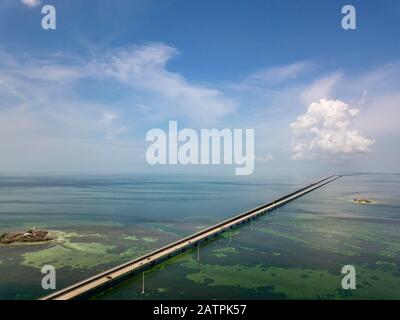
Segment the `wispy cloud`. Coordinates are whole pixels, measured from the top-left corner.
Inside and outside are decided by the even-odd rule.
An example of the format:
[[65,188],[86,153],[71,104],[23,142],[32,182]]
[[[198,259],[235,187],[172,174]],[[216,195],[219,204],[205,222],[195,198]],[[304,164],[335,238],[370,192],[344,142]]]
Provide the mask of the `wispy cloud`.
[[2,138],[7,137],[24,137],[28,139],[37,134],[72,138],[77,137],[84,139],[105,136],[109,129],[113,129],[116,124],[110,121],[106,123],[103,120],[103,114],[114,107],[96,101],[90,102],[80,99],[76,94],[74,85],[81,79],[89,75],[83,64],[80,69],[75,64],[65,65],[54,63],[52,59],[44,60],[27,59],[25,55],[21,60],[16,56],[8,56],[3,53],[1,57],[5,57],[0,63],[0,94],[1,104],[0,113]]
[[[160,43],[155,43],[129,49],[118,50],[108,53],[103,57],[92,62],[91,67],[100,75],[108,75],[130,87],[135,90],[139,90],[154,94],[164,99],[163,104],[169,108],[176,109],[180,115],[185,115],[195,121],[206,122],[210,122],[210,120],[217,120],[233,112],[235,105],[233,101],[224,96],[222,92],[216,89],[191,83],[181,74],[169,71],[166,66],[168,62],[178,54],[177,49]],[[174,110],[169,110],[171,114]]]
[[[93,149],[104,156],[108,152],[115,155],[114,163],[123,162],[126,167],[145,154],[145,141],[141,137],[157,116],[157,123],[173,119],[211,125],[233,112],[236,104],[221,91],[209,85],[194,84],[181,74],[167,70],[167,62],[178,54],[178,50],[160,43],[117,49],[79,57],[53,56],[37,58],[26,54],[22,56],[0,53],[0,142],[9,161],[4,156],[0,163],[3,168],[13,167],[13,159],[19,159],[25,150],[33,162],[50,164],[65,163],[61,159],[67,151],[80,156],[76,166],[83,165],[94,157]],[[129,155],[130,159],[121,159]],[[33,150],[40,150],[40,155]],[[128,145],[133,147],[127,151]],[[142,151],[137,149],[140,144]]]
[[304,105],[308,105],[321,99],[329,99],[333,98],[334,89],[342,78],[344,74],[336,72],[331,74],[330,74],[319,79],[314,82],[310,85],[306,87],[300,95],[300,98]]
[[[110,87],[126,86],[122,93],[128,97],[138,97],[144,94],[148,96],[144,103],[156,104],[152,113],[156,112],[166,120],[178,117],[200,123],[214,123],[233,112],[236,106],[233,100],[226,97],[223,92],[210,87],[191,83],[183,75],[166,70],[168,61],[177,55],[178,51],[174,48],[163,44],[158,43],[118,49],[98,54],[94,57],[78,58],[67,59],[63,57],[59,59],[55,57],[38,59],[30,59],[13,57],[2,54],[4,58],[0,64],[0,95],[3,107],[7,104],[11,106],[23,106],[28,109],[35,109],[35,115],[45,110],[47,114],[54,109],[55,102],[64,104],[66,109],[60,108],[56,111],[69,113],[75,109],[76,116],[85,112],[96,112],[96,108],[86,107],[88,102],[83,103],[76,94],[76,88],[81,84],[103,81]],[[143,103],[132,101],[130,106],[126,106],[126,110],[138,108],[143,113]],[[97,115],[88,118],[102,118],[104,114],[110,114],[104,107],[99,107]],[[118,119],[109,119],[108,124],[115,123]],[[113,129],[116,134],[126,131]],[[114,110],[113,105],[108,108]]]
[[308,72],[313,68],[313,64],[309,62],[302,61],[291,64],[266,68],[257,71],[250,75],[246,80],[249,82],[279,82],[290,79],[296,79],[300,75],[304,73]]
[[256,161],[263,162],[269,162],[274,160],[274,156],[270,154],[265,154],[267,155],[258,156],[254,156],[254,160]]
[[41,2],[40,0],[21,0],[22,3],[27,6],[33,8],[38,6],[42,3]]

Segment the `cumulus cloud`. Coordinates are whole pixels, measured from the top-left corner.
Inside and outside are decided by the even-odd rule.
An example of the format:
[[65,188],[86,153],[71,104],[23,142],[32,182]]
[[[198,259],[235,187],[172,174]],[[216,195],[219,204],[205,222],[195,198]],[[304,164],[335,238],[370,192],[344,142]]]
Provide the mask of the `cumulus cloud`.
[[339,100],[330,100],[322,99],[318,102],[315,102],[310,105],[306,113],[298,117],[297,120],[290,125],[294,135],[292,146],[293,157],[296,159],[307,158],[313,158],[317,156],[348,155],[358,153],[363,153],[369,151],[374,141],[364,137],[356,130],[350,128],[352,119],[359,113],[359,109],[353,108]]
[[41,4],[41,1],[39,0],[21,0],[22,3],[27,6],[32,8],[36,7]]

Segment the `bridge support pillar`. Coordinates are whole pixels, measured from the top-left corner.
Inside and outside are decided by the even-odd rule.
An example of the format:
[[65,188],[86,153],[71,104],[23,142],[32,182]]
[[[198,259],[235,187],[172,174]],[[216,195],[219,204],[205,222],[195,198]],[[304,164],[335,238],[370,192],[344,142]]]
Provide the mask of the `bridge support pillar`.
[[143,270],[142,275],[142,290],[141,294],[144,294],[145,292],[145,273]]

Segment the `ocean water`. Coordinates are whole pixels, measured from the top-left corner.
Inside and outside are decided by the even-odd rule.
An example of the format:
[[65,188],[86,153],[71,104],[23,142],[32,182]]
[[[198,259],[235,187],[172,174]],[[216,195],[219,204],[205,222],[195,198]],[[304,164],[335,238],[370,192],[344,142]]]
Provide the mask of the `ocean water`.
[[[190,251],[152,269],[145,273],[145,291],[142,295],[142,275],[136,276],[113,288],[98,294],[94,299],[219,299],[223,298],[248,299],[400,299],[400,175],[371,174],[346,176],[287,205],[272,213],[222,236],[201,246],[199,262],[197,250]],[[55,240],[46,244],[0,246],[0,299],[34,299],[50,293],[41,288],[41,267],[48,263],[56,268],[58,289],[162,246],[226,218],[300,188],[316,179],[280,177],[266,179],[171,176],[70,176],[0,176],[0,232],[21,231],[33,227],[49,229]],[[344,265],[354,265],[357,274],[355,290],[343,290],[341,286],[341,270]],[[364,205],[351,202],[355,198],[366,198],[376,201],[374,205]]]

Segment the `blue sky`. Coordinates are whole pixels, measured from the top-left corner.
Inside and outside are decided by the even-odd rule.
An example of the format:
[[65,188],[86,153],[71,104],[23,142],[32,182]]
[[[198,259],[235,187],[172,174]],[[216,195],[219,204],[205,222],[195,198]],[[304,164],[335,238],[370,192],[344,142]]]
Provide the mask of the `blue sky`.
[[[254,128],[256,133],[256,174],[268,174],[277,170],[330,171],[398,171],[399,156],[397,119],[400,114],[399,68],[400,1],[199,1],[101,0],[47,1],[29,6],[18,0],[0,0],[0,145],[3,149],[0,164],[3,172],[55,171],[98,172],[132,172],[155,171],[145,163],[145,133],[153,127],[167,128],[168,120],[178,120],[180,125],[196,128]],[[41,7],[45,4],[53,4],[57,11],[57,30],[45,31],[41,28]],[[357,9],[357,30],[341,29],[341,6],[351,3]],[[157,168],[160,172],[179,170],[185,173],[210,172],[209,168]],[[221,173],[232,172],[228,167],[212,168],[212,172]],[[335,139],[335,145],[326,145],[330,138]]]

